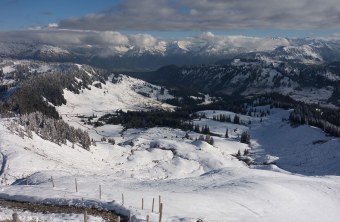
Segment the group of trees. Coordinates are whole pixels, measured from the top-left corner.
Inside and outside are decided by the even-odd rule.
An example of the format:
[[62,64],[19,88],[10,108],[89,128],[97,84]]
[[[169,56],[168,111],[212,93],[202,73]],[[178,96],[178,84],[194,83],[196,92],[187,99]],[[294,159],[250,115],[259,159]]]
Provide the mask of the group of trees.
[[230,115],[222,114],[218,115],[213,115],[213,119],[214,121],[227,122],[232,122],[231,119]]
[[294,123],[301,124],[305,124],[317,127],[321,129],[330,135],[340,137],[340,112],[335,109],[323,108],[316,105],[310,105],[301,103],[301,104],[295,106],[294,110],[290,114],[289,120]]
[[[78,128],[78,129],[68,125],[67,123],[60,119],[56,119],[48,117],[40,112],[33,112],[29,114],[22,114],[18,120],[18,124],[22,126],[28,137],[32,137],[32,131],[42,137],[43,139],[48,140],[57,144],[66,144],[67,140],[73,144],[77,144],[81,145],[84,149],[88,150],[90,149],[91,141],[87,131],[82,130]],[[20,127],[17,127],[20,136],[23,136],[22,131]],[[16,126],[10,125],[11,130]]]
[[120,111],[114,114],[108,114],[103,116],[98,119],[99,122],[103,122],[107,124],[120,124],[127,128],[141,128],[162,127],[166,127],[177,128],[185,130],[194,130],[194,126],[190,120],[194,117],[190,113],[182,111],[178,111],[174,112],[161,110],[152,110],[150,111],[128,111],[126,112]]
[[[62,92],[66,89],[78,94],[85,89],[90,90],[93,83],[95,83],[95,87],[100,87],[100,84],[104,84],[109,74],[106,70],[94,69],[92,67],[84,65],[80,68],[79,66],[72,64],[65,63],[55,66],[43,73],[39,73],[36,71],[31,71],[27,66],[19,67],[12,73],[14,77],[15,83],[10,87],[0,87],[2,93],[8,93],[9,89],[12,92],[10,96],[0,102],[0,113],[4,116],[19,116],[17,127],[13,122],[10,126],[11,130],[16,130],[21,137],[27,136],[32,138],[32,130],[44,139],[51,141],[58,144],[66,144],[67,140],[74,144],[78,144],[88,151],[90,149],[91,141],[87,132],[70,126],[65,122],[61,120],[59,115],[54,106],[58,106],[67,103]],[[37,65],[33,63],[32,66]]]
[[105,139],[107,138],[104,136],[101,138],[101,142],[107,142],[113,145],[115,145],[115,140],[112,138]]
[[250,144],[250,137],[251,139],[249,132],[245,131],[243,132],[242,133],[240,139],[240,141],[241,143]]
[[[214,145],[214,141],[213,137],[208,134],[205,135],[205,136],[201,134],[198,138],[195,139],[197,140],[204,141],[212,145]],[[191,139],[192,141],[192,139],[187,132],[184,137],[184,138],[189,139]]]
[[183,111],[178,111],[174,112],[161,110],[152,110],[150,111],[126,111],[128,112],[119,111],[114,114],[107,114],[99,118],[97,122],[91,123],[95,126],[104,124],[119,124],[123,125],[126,129],[131,128],[140,128],[163,127],[167,127],[193,131],[197,133],[201,133],[207,135],[213,135],[210,131],[209,125],[200,126],[199,124],[193,124],[192,120],[199,117],[197,114],[191,114],[187,112]]
[[240,116],[236,114],[233,119],[232,119],[230,115],[222,114],[218,115],[213,115],[213,120],[216,121],[225,122],[237,124],[245,124],[245,123],[241,121]]
[[210,130],[209,126],[207,125],[202,126],[200,130],[200,126],[198,124],[194,127],[193,131],[197,133],[209,134],[211,133]]
[[264,117],[270,114],[270,111],[268,110],[266,111],[262,110],[258,111],[256,108],[253,108],[249,109],[249,110],[247,114],[249,116],[260,117]]
[[212,145],[214,145],[214,140],[212,136],[208,135],[202,136],[204,135],[200,135],[198,139],[199,140],[204,141]]
[[[17,82],[15,93],[4,101],[0,103],[0,109],[1,113],[12,111],[18,114],[23,114],[38,111],[50,117],[59,118],[59,115],[55,108],[48,103],[58,106],[66,103],[63,93],[64,88],[76,93],[80,93],[81,90],[86,89],[91,89],[91,84],[97,81],[104,84],[108,76],[108,72],[98,69],[96,69],[94,73],[92,68],[84,65],[80,70],[76,65],[68,64],[62,64],[58,71],[54,71],[43,73],[33,73],[29,74],[27,69],[25,75]],[[94,74],[89,75],[90,72]]]

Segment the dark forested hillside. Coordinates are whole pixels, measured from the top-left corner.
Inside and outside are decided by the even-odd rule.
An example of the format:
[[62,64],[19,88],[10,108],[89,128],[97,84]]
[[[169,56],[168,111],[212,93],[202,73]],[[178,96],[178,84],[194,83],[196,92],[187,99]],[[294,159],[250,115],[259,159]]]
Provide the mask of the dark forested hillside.
[[[41,112],[45,115],[56,118],[59,116],[54,106],[59,106],[67,103],[63,95],[63,90],[66,89],[78,94],[84,88],[90,89],[93,82],[98,81],[104,84],[108,76],[108,72],[97,69],[95,70],[87,66],[85,66],[80,69],[75,64],[63,70],[59,70],[43,73],[34,73],[24,75],[16,81],[15,85],[12,86],[15,90],[12,96],[4,99],[1,103],[1,112],[5,113],[8,111],[13,111],[20,114],[29,113],[37,111]],[[3,91],[9,90],[10,88],[4,86]]]
[[31,112],[33,113],[21,115],[18,121],[18,125],[11,121],[10,130],[13,131],[17,131],[20,137],[24,137],[25,135],[32,139],[32,132],[34,132],[40,136],[44,139],[48,140],[57,144],[67,144],[67,141],[71,142],[73,145],[78,143],[80,145],[85,149],[88,150],[90,149],[91,141],[87,131],[86,131],[72,127],[62,120],[58,119],[50,118],[46,116],[39,112]]
[[309,105],[300,103],[300,104],[294,106],[294,111],[290,115],[290,119],[293,123],[310,125],[317,127],[321,129],[330,135],[340,137],[340,109],[334,109],[326,108],[315,105]]
[[[154,72],[140,73],[132,73],[132,75],[150,82],[163,85],[170,87],[180,87],[199,91],[212,94],[233,95],[250,95],[276,92],[286,95],[290,94],[300,100],[308,100],[310,96],[314,97],[317,101],[325,103],[331,102],[335,105],[339,105],[339,94],[340,72],[335,65],[327,64],[309,64],[285,62],[269,62],[261,60],[251,59],[237,59],[231,60],[224,64],[212,65],[186,66],[180,67],[172,65],[164,67]],[[321,91],[328,91],[327,95],[317,95],[313,96],[310,94],[317,94]]]

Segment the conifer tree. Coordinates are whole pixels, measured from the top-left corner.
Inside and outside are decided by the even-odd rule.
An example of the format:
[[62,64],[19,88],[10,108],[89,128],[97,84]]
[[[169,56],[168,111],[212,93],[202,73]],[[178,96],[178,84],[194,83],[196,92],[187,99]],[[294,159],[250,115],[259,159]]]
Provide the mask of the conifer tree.
[[240,124],[240,117],[237,115],[235,115],[233,122],[235,124]]
[[248,132],[244,131],[245,132],[242,132],[240,140],[241,143],[250,144],[250,134]]

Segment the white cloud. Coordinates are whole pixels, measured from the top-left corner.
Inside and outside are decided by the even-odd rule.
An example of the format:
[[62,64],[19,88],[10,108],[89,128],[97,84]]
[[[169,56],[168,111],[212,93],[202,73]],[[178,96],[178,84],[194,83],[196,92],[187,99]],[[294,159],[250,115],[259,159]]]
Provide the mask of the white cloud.
[[210,32],[205,32],[200,35],[190,40],[191,44],[190,43],[191,48],[200,48],[205,47],[207,51],[219,53],[224,52],[228,52],[231,50],[239,49],[243,49],[246,51],[265,51],[272,50],[280,46],[286,46],[290,45],[289,41],[284,38],[261,38],[257,37],[237,36],[221,36],[215,35]]
[[103,32],[99,33],[100,38],[102,38],[104,42],[106,42],[110,44],[119,45],[124,45],[129,43],[129,39],[124,35],[118,32],[104,31],[106,32]]
[[215,35],[211,32],[203,32],[200,36],[200,38],[208,40],[214,39],[215,37]]
[[157,39],[152,36],[148,34],[135,34],[137,35],[133,35],[129,36],[130,41],[132,45],[137,47],[140,48],[149,48],[155,46],[157,42]]
[[232,52],[235,50],[240,50],[251,51],[256,50],[260,51],[265,50],[271,50],[280,46],[288,46],[290,41],[284,38],[264,38],[240,36],[227,36],[215,35],[211,32],[205,32],[198,36],[168,40],[160,39],[148,34],[140,34],[126,35],[119,32],[105,31],[78,31],[54,29],[44,29],[42,30],[31,30],[11,32],[0,32],[0,37],[1,41],[22,41],[26,42],[30,40],[58,46],[70,50],[90,50],[93,54],[105,57],[107,56],[126,53],[130,50],[148,50],[151,52],[166,53],[169,49],[169,52],[190,51],[195,53],[210,54],[215,53],[220,54]]
[[128,30],[151,31],[190,31],[195,31],[218,30],[257,28],[282,29],[299,29],[340,28],[340,5],[338,0],[271,0],[178,0],[122,0],[119,5],[109,10],[81,17],[63,20],[59,22],[59,27],[72,29],[95,30]]
[[58,24],[56,23],[50,23],[49,25],[48,23],[48,28],[58,28]]
[[124,45],[129,44],[129,40],[127,36],[122,34],[118,32],[108,31],[104,31],[102,32],[91,32],[81,33],[84,35],[82,41],[85,42],[87,43],[85,44],[96,45],[120,45]]

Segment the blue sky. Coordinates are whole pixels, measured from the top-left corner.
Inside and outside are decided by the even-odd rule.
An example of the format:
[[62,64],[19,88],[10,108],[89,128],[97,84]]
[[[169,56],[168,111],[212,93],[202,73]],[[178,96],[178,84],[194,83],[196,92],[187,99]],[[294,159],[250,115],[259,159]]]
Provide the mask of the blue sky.
[[330,36],[336,33],[340,33],[340,4],[335,0],[283,0],[279,1],[267,0],[244,0],[240,1],[230,0],[53,0],[0,0],[0,28],[2,32],[40,27],[45,28],[52,23],[58,24],[58,29],[104,31],[118,31],[125,34],[147,33],[161,38],[175,38],[196,35],[203,32],[210,31],[218,35],[241,35],[265,37],[309,37]]
[[118,4],[118,0],[48,0],[0,0],[0,30],[3,31],[25,29],[30,27],[45,26],[50,23],[54,23],[66,18],[82,16],[95,12],[107,10]]

